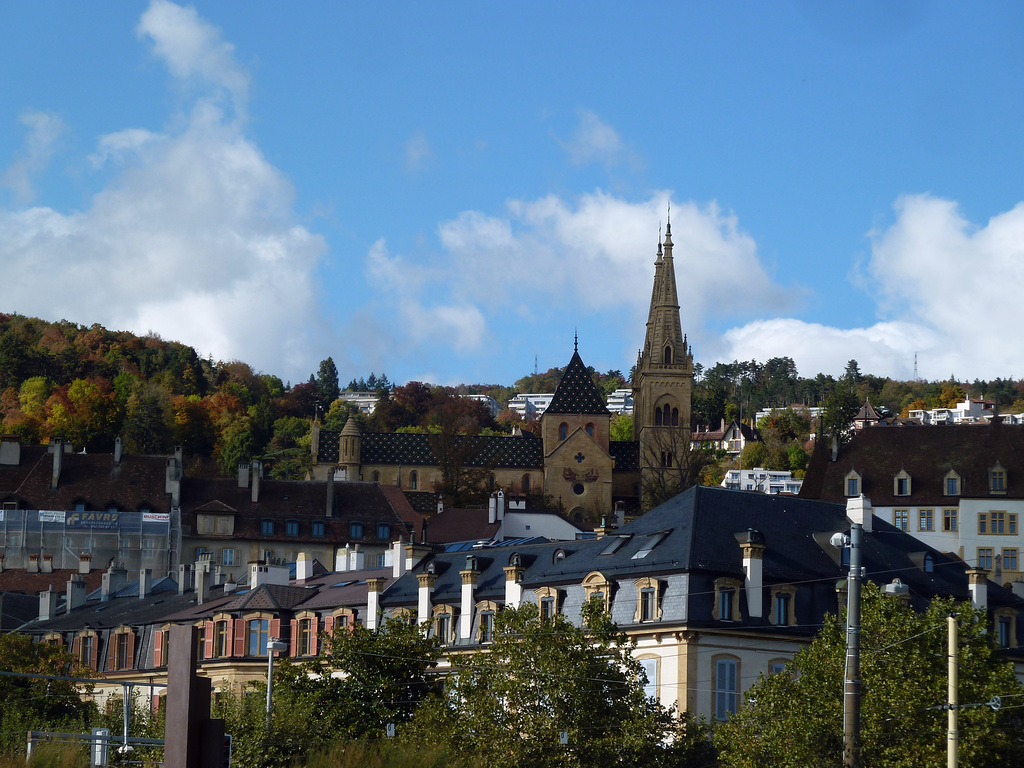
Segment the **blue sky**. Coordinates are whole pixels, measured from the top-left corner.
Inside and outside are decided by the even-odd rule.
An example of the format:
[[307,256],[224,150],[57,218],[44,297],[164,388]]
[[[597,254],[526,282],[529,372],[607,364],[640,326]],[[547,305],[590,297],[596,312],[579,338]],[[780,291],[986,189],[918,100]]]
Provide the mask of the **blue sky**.
[[1024,378],[1024,339],[1016,332],[1024,263],[1024,8],[1016,3],[443,3],[176,3],[160,2],[0,3],[0,310],[159,334],[221,359],[241,359],[290,381],[304,380],[331,354],[344,380],[384,370],[394,382],[511,383],[524,373],[567,363],[577,328],[583,359],[600,370],[629,369],[641,344],[659,229],[670,201],[683,322],[700,363],[791,355],[801,374],[840,373],[852,357],[865,372],[910,379],[916,352],[922,378]]

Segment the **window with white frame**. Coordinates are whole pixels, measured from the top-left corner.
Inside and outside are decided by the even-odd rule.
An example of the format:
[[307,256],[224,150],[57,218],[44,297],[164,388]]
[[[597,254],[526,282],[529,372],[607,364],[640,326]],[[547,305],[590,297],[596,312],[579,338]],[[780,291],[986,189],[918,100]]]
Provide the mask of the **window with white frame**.
[[644,697],[657,699],[658,695],[659,673],[659,661],[657,657],[647,657],[638,659],[646,678],[644,686]]

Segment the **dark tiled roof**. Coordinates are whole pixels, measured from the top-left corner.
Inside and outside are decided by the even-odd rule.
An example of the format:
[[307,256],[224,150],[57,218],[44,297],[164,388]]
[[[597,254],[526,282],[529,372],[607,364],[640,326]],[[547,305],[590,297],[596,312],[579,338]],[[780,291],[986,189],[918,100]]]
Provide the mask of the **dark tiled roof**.
[[53,469],[53,457],[44,446],[21,446],[19,466],[0,466],[0,500],[16,499],[22,509],[73,510],[78,503],[84,503],[87,509],[102,509],[137,510],[145,506],[160,513],[169,511],[169,497],[165,490],[166,467],[169,456],[136,456],[125,454],[116,465],[111,454],[63,453],[59,483],[56,489],[50,489]]
[[[467,449],[469,456],[464,465],[471,467],[517,468],[541,468],[543,461],[543,442],[533,437],[489,436],[462,435],[458,437],[462,444],[468,443]],[[383,464],[414,466],[437,466],[438,462],[433,447],[432,435],[420,433],[367,433],[362,436],[361,447],[361,460],[364,465]]]
[[639,442],[635,441],[611,441],[609,444],[609,453],[615,460],[614,470],[617,472],[632,471],[637,471],[640,469],[639,462],[640,451],[639,450]]
[[609,412],[577,350],[573,355],[545,413],[564,414],[581,414],[608,415]]
[[467,540],[490,540],[497,534],[501,526],[498,522],[488,523],[489,510],[485,509],[448,508],[428,521],[426,525],[426,540],[430,543],[444,543]]
[[[862,491],[876,506],[956,504],[956,497],[944,496],[946,474],[953,469],[962,480],[961,495],[970,498],[988,497],[988,471],[998,463],[1006,470],[1007,491],[998,498],[1024,499],[1024,425],[988,424],[945,426],[907,426],[900,429],[867,428],[860,431],[840,450],[835,462],[831,461],[831,448],[823,443],[816,446],[799,496],[837,502],[845,501],[845,477],[852,469],[862,477]],[[911,476],[911,496],[895,496],[894,478],[903,469]]]
[[271,584],[261,586],[255,589],[236,596],[236,598],[218,607],[222,611],[245,611],[264,610],[269,611],[292,610],[303,603],[314,595],[315,591],[304,586],[296,586]]
[[[6,570],[0,573],[0,592],[20,592],[35,595],[52,587],[56,591],[62,593],[66,591],[67,583],[73,575],[78,573],[78,569],[57,569],[50,573],[29,573],[23,569],[17,570]],[[103,570],[92,570],[84,576],[87,592],[101,587]]]

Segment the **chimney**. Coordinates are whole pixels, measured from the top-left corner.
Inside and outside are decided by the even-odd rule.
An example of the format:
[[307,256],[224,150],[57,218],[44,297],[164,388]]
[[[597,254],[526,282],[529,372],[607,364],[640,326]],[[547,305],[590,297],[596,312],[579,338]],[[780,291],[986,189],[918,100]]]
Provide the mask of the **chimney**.
[[744,534],[739,534],[745,538],[740,543],[743,559],[743,568],[745,576],[744,587],[747,599],[748,615],[752,618],[763,618],[763,555],[765,549],[763,535],[758,531],[751,528]]
[[351,554],[351,558],[348,570],[357,571],[363,570],[365,566],[365,553],[360,550],[359,544],[356,544]]
[[178,594],[182,595],[192,590],[194,583],[194,569],[192,565],[187,563],[178,564],[177,572]]
[[42,556],[41,573],[48,574],[53,572],[53,558],[52,554],[48,553],[44,553]]
[[459,635],[461,640],[467,641],[471,638],[473,621],[474,593],[479,575],[477,558],[472,555],[467,556],[465,569],[460,571],[462,585],[460,611],[460,630]]
[[181,484],[183,472],[183,467],[181,455],[181,448],[179,446],[175,448],[175,453],[174,457],[168,458],[166,463],[165,480],[165,492],[171,495],[170,504],[171,508],[180,506],[181,501]]
[[505,578],[505,606],[512,608],[518,608],[522,600],[522,583],[523,575],[525,570],[522,564],[522,557],[517,553],[513,553],[510,557],[509,565],[504,568]]
[[496,494],[497,498],[496,510],[497,516],[497,521],[501,522],[503,520],[505,509],[505,496],[503,490],[499,489]]
[[1020,598],[1024,598],[1024,580],[1022,580],[1018,577],[1011,585],[1011,589],[1014,595]]
[[198,605],[202,605],[209,600],[212,577],[212,573],[209,569],[197,568],[195,572],[195,584],[196,600]]
[[854,524],[858,523],[862,525],[862,529],[866,533],[872,532],[872,528],[873,514],[871,501],[862,494],[857,497],[851,498],[847,500],[847,510],[846,515],[849,521]]
[[62,440],[58,439],[50,446],[49,450],[53,453],[53,466],[50,490],[55,490],[58,486],[62,469],[63,455],[63,445]]
[[346,572],[349,570],[350,550],[349,544],[346,544],[344,549],[338,549],[335,556],[335,572]]
[[238,464],[238,488],[245,488],[249,487],[249,464]]
[[85,575],[89,574],[91,571],[91,561],[92,557],[90,553],[82,553],[79,555],[78,568],[78,573]]
[[415,544],[411,542],[404,547],[406,555],[405,560],[405,570],[410,571],[419,563],[432,551],[431,546],[426,544]]
[[437,514],[440,514],[444,512],[444,503],[443,496],[439,493],[437,504]]
[[307,553],[299,551],[296,562],[296,580],[304,582],[312,577],[312,561]]
[[112,563],[106,572],[103,572],[101,590],[101,600],[104,602],[109,601],[114,594],[125,586],[127,582],[127,573],[124,567],[118,564]]
[[13,466],[18,466],[20,463],[20,440],[17,436],[11,435],[4,435],[0,441],[0,465]]
[[26,573],[35,574],[39,573],[39,553],[30,553],[26,571]]
[[83,576],[79,574],[73,574],[67,583],[66,604],[66,612],[70,613],[75,609],[85,604],[86,600],[86,584]]
[[392,574],[394,578],[398,578],[406,572],[406,563],[403,552],[403,546],[401,536],[392,545],[392,565],[393,569]]
[[334,515],[335,495],[335,469],[330,469],[327,474],[326,517],[331,519]]
[[987,579],[988,571],[984,569],[979,568],[975,569],[968,569],[967,573],[969,581],[969,588],[971,595],[972,608],[982,610],[987,610],[988,605],[987,596]]
[[220,587],[225,583],[227,576],[222,566],[218,564],[213,569],[214,573],[212,583],[212,587]]
[[250,576],[249,581],[250,590],[254,590],[263,585],[278,585],[287,586],[289,582],[289,570],[287,566],[279,563],[279,561],[254,561],[249,563]]
[[56,610],[57,594],[50,585],[46,591],[39,593],[39,612],[38,621],[46,621],[55,616]]
[[497,520],[497,501],[496,494],[492,493],[489,498],[488,515],[488,525],[494,524]]
[[237,584],[232,577],[228,579],[228,580],[224,582],[223,589],[225,595],[229,595],[234,593],[237,588]]
[[140,599],[145,599],[150,595],[152,587],[152,569],[145,568],[140,570],[139,577],[139,595]]
[[262,473],[262,464],[259,460],[254,460],[251,467],[252,473],[251,500],[253,504],[259,503],[260,484]]
[[113,460],[115,465],[119,465],[121,463],[122,453],[122,440],[119,436],[115,438]]
[[385,578],[371,578],[366,580],[368,590],[367,601],[366,629],[374,630],[378,627],[380,612],[380,595],[383,589],[385,582]]
[[417,574],[418,588],[418,612],[417,617],[418,623],[422,625],[430,621],[432,608],[431,596],[436,579],[436,575],[433,571],[433,562],[427,565],[429,571]]

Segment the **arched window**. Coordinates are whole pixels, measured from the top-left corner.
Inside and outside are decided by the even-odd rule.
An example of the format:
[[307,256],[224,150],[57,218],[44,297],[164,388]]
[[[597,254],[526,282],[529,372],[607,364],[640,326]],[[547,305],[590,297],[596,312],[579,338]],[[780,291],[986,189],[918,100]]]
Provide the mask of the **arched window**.
[[379,482],[380,480],[380,472],[378,471],[374,471],[372,475],[372,478],[373,482]]
[[662,411],[660,406],[655,408],[654,421],[655,426],[660,426],[664,422],[662,421],[663,417]]
[[563,441],[567,439],[568,428],[567,424],[563,422],[559,427],[559,440]]
[[528,494],[530,491],[530,477],[528,474],[524,474],[522,477],[521,485],[523,494]]
[[410,473],[410,488],[415,491],[418,487],[418,474],[415,470]]
[[671,414],[671,426],[679,426],[679,413],[678,408],[673,408]]
[[594,427],[593,423],[588,423],[585,428],[586,431],[589,436],[592,437],[594,436]]
[[670,346],[666,346],[664,350],[664,364],[672,364],[672,350]]

